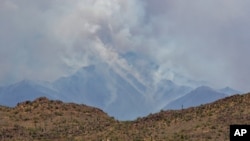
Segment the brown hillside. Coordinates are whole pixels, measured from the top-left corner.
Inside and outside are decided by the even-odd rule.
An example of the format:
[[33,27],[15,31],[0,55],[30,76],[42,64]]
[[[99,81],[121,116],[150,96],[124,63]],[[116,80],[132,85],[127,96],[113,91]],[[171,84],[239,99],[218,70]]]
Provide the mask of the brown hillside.
[[0,140],[125,140],[157,140],[165,140],[174,141],[178,140],[189,141],[212,140],[229,141],[229,124],[250,124],[250,94],[246,94],[244,95],[237,95],[225,98],[212,103],[196,107],[181,110],[169,111],[164,111],[141,118],[134,121],[128,121],[124,122],[118,121],[110,117],[102,111],[98,109],[84,105],[80,105],[69,103],[64,103],[60,101],[51,101],[45,98],[39,98],[32,102],[28,101],[19,104],[14,108],[0,107]]
[[[42,140],[46,139],[55,140],[60,140],[85,139],[91,139],[94,137],[98,138],[103,136],[112,126],[116,124],[116,121],[99,109],[83,105],[79,105],[70,103],[66,104],[60,101],[51,101],[46,98],[39,98],[32,102],[28,101],[18,104],[15,108],[11,108],[1,107],[0,119],[0,128],[1,126],[0,135],[0,139],[6,139],[14,140],[12,139],[23,140]],[[84,138],[80,137],[84,135]]]

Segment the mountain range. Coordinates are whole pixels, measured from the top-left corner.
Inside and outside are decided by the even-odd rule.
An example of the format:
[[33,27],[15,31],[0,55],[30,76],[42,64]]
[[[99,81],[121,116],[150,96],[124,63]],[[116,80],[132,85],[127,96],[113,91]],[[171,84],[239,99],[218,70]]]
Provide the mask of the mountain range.
[[219,90],[215,90],[206,86],[202,86],[197,88],[193,88],[189,86],[179,85],[175,84],[173,81],[164,79],[159,82],[155,87],[148,85],[142,81],[136,76],[128,72],[114,69],[105,63],[97,65],[90,65],[80,69],[70,76],[60,78],[52,82],[24,80],[11,85],[0,88],[0,105],[9,106],[13,107],[19,102],[27,100],[33,100],[39,97],[45,96],[51,99],[57,99],[66,102],[72,102],[80,104],[85,104],[102,109],[110,115],[120,120],[131,120],[141,116],[143,116],[160,111],[162,109],[180,109],[207,103],[214,101],[232,94],[240,93],[240,92],[229,87]]

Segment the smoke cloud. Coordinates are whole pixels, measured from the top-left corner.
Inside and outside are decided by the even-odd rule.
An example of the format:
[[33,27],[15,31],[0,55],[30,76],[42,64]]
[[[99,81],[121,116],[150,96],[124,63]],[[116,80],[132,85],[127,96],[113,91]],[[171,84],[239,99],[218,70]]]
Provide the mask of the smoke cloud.
[[[248,84],[250,84],[249,72],[250,68],[250,63],[248,59],[250,39],[250,18],[249,11],[250,2],[246,0],[239,1],[229,0],[219,0],[201,1],[197,0],[189,1],[183,1],[177,0],[173,1],[133,0],[107,0],[103,1],[93,0],[45,0],[41,1],[27,0],[0,0],[0,7],[0,82],[2,85],[12,83],[24,79],[30,79],[52,81],[62,76],[69,75],[81,67],[104,61],[114,68],[118,68],[125,71],[119,73],[129,72],[135,75],[141,82],[150,81],[156,84],[162,79],[166,78],[175,81],[180,84],[187,84],[189,80],[204,81],[211,86],[218,88],[228,86],[244,91],[249,91]],[[132,59],[124,58],[128,53]]]

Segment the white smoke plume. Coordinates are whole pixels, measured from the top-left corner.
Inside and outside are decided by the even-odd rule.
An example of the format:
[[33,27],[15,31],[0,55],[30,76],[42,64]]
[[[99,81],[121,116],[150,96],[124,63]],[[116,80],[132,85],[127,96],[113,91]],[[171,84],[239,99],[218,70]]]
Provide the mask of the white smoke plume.
[[[243,91],[249,90],[248,85],[250,81],[249,75],[250,63],[248,59],[250,39],[250,18],[249,11],[250,2],[245,0],[240,1],[228,0],[219,0],[201,1],[197,0],[189,1],[183,1],[177,0],[173,1],[133,0],[45,0],[41,1],[27,0],[0,0],[0,7],[0,82],[2,84],[9,84],[24,79],[34,79],[52,81],[62,76],[68,75],[82,67],[102,61],[109,63],[110,67],[118,68],[123,71],[119,73],[129,72],[133,74],[141,81],[145,83],[156,83],[165,78],[176,81],[178,83],[188,83],[190,79],[197,81],[205,81],[212,86],[217,87],[230,86]],[[122,58],[132,52],[132,59]]]

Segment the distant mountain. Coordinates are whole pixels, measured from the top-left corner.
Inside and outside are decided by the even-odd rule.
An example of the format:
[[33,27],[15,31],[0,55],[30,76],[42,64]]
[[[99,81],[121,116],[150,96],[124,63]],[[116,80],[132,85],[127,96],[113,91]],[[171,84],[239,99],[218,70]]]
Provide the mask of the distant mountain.
[[49,89],[49,84],[36,82],[28,80],[23,80],[23,81],[4,87],[3,86],[0,90],[0,103],[1,105],[12,106],[12,107],[16,105],[18,103],[22,101],[29,100],[33,100],[37,98],[38,97],[45,96],[51,99],[59,99],[57,91],[50,88]]
[[167,104],[172,101],[185,95],[191,91],[194,90],[190,87],[186,86],[182,86],[175,84],[173,81],[167,80],[166,79],[159,82],[155,94],[155,98],[154,96],[155,102],[156,100],[159,106],[159,109],[162,109]]
[[156,97],[153,97],[155,94],[149,92],[149,87],[142,83],[132,74],[113,69],[107,64],[101,63],[98,65],[92,65],[84,67],[80,69],[72,75],[66,77],[62,77],[52,83],[44,82],[38,82],[26,80],[4,87],[0,88],[0,105],[15,106],[18,102],[26,100],[32,100],[38,97],[45,96],[51,99],[57,99],[66,102],[72,102],[82,104],[82,103],[102,109],[110,115],[121,120],[131,120],[136,118],[139,116],[144,116],[150,113],[159,111],[165,104],[165,102],[184,94],[185,88],[180,87],[169,81],[162,82],[159,88],[156,92],[159,93]]
[[[84,103],[88,105],[97,107],[102,109],[110,115],[121,120],[130,120],[134,119],[139,116],[144,116],[150,113],[159,111],[163,107],[169,102],[184,95],[193,89],[190,87],[177,85],[169,80],[165,80],[160,82],[157,87],[153,94],[148,92],[149,88],[144,84],[139,81],[131,74],[127,73],[123,74],[119,74],[116,70],[114,70],[106,64],[103,63],[98,65],[91,65],[83,68],[79,70],[71,76],[65,77],[59,79],[53,83],[53,87],[59,91],[62,96],[61,100],[68,102]],[[151,94],[153,97],[149,98]]]
[[200,106],[198,105],[209,103],[222,98],[226,97],[227,95],[223,93],[218,92],[215,90],[209,87],[205,86],[201,86],[197,88],[184,96],[177,99],[171,102],[163,108],[166,109],[178,109],[191,107],[196,106]]
[[239,91],[231,88],[230,87],[227,87],[217,90],[222,93],[224,93],[228,95],[239,94],[243,93]]
[[[193,91],[193,88],[186,86],[176,84],[170,80],[164,79],[154,85],[143,82],[149,79],[142,79],[131,72],[126,71],[122,68],[111,66],[106,63],[100,63],[97,65],[90,65],[82,68],[70,76],[62,77],[55,81],[50,83],[48,82],[35,81],[25,80],[8,86],[0,87],[0,105],[13,106],[22,101],[36,99],[34,98],[45,96],[51,99],[57,99],[66,102],[72,102],[80,104],[85,104],[100,108],[109,114],[109,115],[121,120],[131,120],[148,114],[157,112],[165,108],[169,108],[180,109],[182,105],[185,107],[199,105],[213,101],[225,96],[225,94],[218,92],[207,87],[200,87]],[[229,89],[224,89],[225,93],[229,91]],[[133,57],[133,55],[129,55]]]
[[135,78],[131,75],[127,74],[127,78],[115,72],[112,68],[106,66],[105,64],[102,64],[98,66],[91,65],[91,66],[84,67],[71,76],[58,79],[58,80],[53,83],[53,87],[57,89],[64,98],[63,101],[71,102],[82,103],[97,107],[102,109],[111,115],[119,119],[131,119],[136,117],[139,115],[144,115],[148,113],[151,109],[146,100],[145,95],[146,87],[142,84]]

